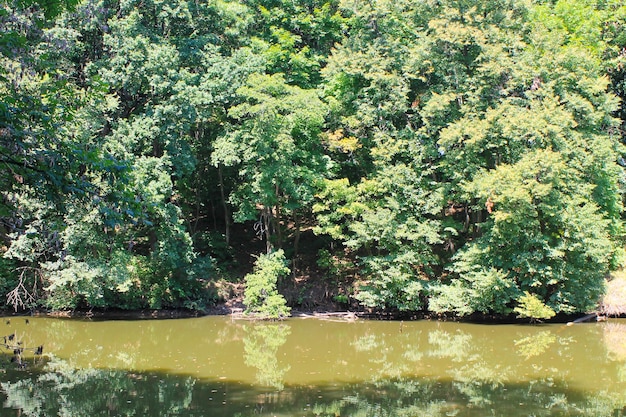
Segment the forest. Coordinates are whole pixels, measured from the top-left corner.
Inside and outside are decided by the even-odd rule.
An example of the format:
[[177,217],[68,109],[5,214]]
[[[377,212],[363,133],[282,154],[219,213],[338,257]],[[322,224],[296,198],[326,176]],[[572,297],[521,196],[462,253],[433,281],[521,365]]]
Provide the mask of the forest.
[[143,309],[184,309],[202,311],[242,291],[247,312],[267,317],[286,317],[292,308],[313,309],[319,306],[387,312],[415,312],[462,317],[478,313],[542,319],[592,310],[605,290],[608,275],[624,265],[624,202],[626,151],[626,5],[617,0],[3,0],[0,15],[0,307],[12,310]]

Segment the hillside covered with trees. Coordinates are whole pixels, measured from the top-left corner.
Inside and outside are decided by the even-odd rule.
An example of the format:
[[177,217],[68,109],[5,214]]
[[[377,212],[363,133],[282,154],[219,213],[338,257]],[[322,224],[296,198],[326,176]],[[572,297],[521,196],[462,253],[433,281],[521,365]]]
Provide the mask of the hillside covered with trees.
[[248,302],[260,312],[288,313],[288,306],[312,308],[327,301],[387,311],[425,311],[463,316],[481,313],[541,318],[590,310],[604,291],[606,276],[623,263],[626,109],[626,7],[621,0],[303,0],[85,0],[77,2],[7,0],[0,10],[0,291],[8,308],[176,308],[203,309],[223,297],[224,282],[245,282]]

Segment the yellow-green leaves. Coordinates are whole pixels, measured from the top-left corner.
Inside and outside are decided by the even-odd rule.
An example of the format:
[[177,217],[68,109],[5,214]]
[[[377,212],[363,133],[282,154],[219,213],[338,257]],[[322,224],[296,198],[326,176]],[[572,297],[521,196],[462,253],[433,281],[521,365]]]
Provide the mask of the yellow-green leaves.
[[533,320],[543,320],[552,318],[556,314],[554,310],[543,303],[537,296],[526,291],[519,299],[519,305],[513,311],[518,314],[518,317],[525,318],[529,318]]

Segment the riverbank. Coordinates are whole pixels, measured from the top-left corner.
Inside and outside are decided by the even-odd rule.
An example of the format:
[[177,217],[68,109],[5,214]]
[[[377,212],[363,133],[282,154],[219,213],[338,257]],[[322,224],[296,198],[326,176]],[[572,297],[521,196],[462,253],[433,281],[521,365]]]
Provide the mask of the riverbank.
[[[176,309],[166,309],[156,310],[152,309],[132,310],[106,309],[73,310],[69,311],[49,311],[41,310],[30,312],[23,312],[3,311],[3,316],[23,317],[34,316],[41,316],[65,318],[79,318],[102,320],[127,320],[172,319],[208,316],[230,316],[236,319],[240,318],[251,319],[244,314],[245,306],[243,302],[243,288],[230,292],[231,296],[214,305],[200,310]],[[316,318],[338,320],[387,320],[408,321],[425,320],[462,322],[488,324],[495,324],[530,323],[527,318],[522,319],[512,315],[474,314],[462,317],[451,315],[437,315],[426,311],[408,312],[396,312],[369,310],[357,308],[343,308],[334,303],[329,302],[316,305],[312,308],[292,308],[292,317],[303,318]],[[558,314],[552,319],[537,323],[561,323],[565,324],[602,321],[608,317],[615,318],[626,318],[626,274],[620,273],[612,277],[607,288],[607,293],[600,302],[597,311],[585,313],[567,314]]]
[[[551,320],[530,322],[527,318],[522,319],[512,315],[507,316],[499,315],[475,314],[470,316],[460,317],[449,315],[434,315],[427,312],[392,312],[370,311],[320,310],[301,310],[293,309],[290,318],[311,318],[327,320],[354,321],[358,320],[389,321],[431,321],[469,323],[492,325],[505,324],[562,324],[591,323],[599,321],[605,321],[607,317],[597,313],[588,314],[558,315]],[[46,311],[20,312],[4,311],[0,314],[4,317],[45,317],[98,320],[152,320],[179,319],[210,316],[228,316],[235,320],[255,320],[255,318],[245,314],[243,305],[237,304],[224,303],[202,311],[181,309],[161,310],[130,310],[100,309],[64,311]],[[626,314],[611,316],[611,318],[625,318]]]

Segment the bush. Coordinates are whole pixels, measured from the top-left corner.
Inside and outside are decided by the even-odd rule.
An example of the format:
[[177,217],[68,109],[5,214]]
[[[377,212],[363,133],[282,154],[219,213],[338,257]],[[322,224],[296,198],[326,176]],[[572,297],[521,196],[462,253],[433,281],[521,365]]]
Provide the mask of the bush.
[[260,255],[255,263],[253,272],[245,276],[246,287],[244,294],[244,304],[247,306],[245,312],[266,319],[275,319],[287,317],[290,313],[290,308],[286,306],[286,301],[284,297],[278,293],[277,287],[277,283],[279,279],[289,274],[290,270],[286,265],[286,261],[283,250],[278,251],[265,255]]
[[555,316],[555,311],[551,308],[543,303],[535,294],[530,294],[529,292],[525,292],[525,294],[519,298],[519,306],[514,309],[519,318],[529,318],[533,321],[547,319],[549,319]]

